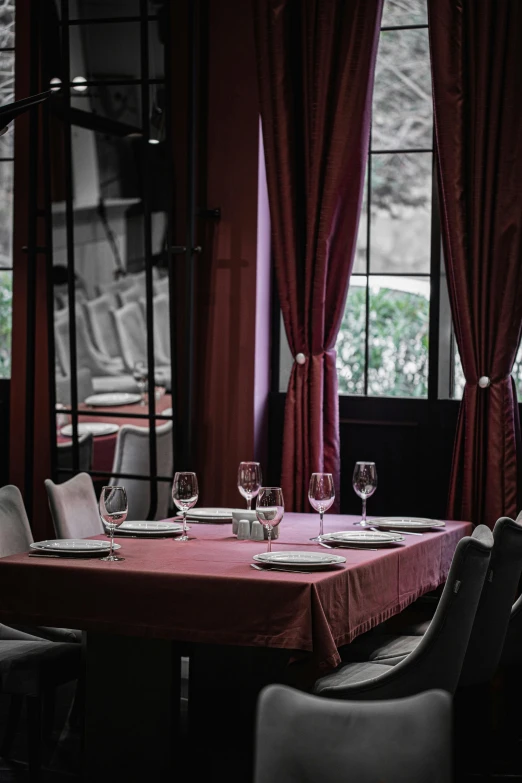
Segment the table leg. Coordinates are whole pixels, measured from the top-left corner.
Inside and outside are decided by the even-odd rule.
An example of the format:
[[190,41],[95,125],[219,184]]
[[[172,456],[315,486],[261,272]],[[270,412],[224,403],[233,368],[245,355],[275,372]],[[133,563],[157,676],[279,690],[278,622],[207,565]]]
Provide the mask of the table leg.
[[98,783],[124,780],[128,783],[142,783],[146,780],[174,780],[174,761],[176,739],[179,735],[180,678],[180,655],[177,647],[172,641],[87,633],[85,648],[86,682],[84,765],[86,783]]

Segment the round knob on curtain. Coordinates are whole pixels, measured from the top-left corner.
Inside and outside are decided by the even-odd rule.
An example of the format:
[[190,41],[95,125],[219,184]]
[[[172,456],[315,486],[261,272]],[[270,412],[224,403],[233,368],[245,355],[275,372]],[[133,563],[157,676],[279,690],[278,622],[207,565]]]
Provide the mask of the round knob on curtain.
[[297,364],[302,365],[304,365],[306,361],[306,355],[300,352],[295,356],[295,360]]
[[489,387],[491,383],[491,379],[487,376],[483,376],[479,378],[478,384],[480,388],[484,389]]

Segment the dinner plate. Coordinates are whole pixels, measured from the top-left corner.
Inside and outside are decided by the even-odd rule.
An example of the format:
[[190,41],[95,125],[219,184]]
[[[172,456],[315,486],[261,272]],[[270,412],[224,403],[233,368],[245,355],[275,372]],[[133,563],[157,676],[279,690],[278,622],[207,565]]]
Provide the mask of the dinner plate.
[[424,518],[408,517],[387,517],[368,520],[370,525],[384,529],[394,529],[408,531],[408,530],[427,531],[434,529],[440,529],[445,527],[445,522],[438,520]]
[[[109,540],[65,539],[58,539],[56,540],[44,540],[39,542],[35,542],[30,545],[30,548],[40,550],[50,551],[58,553],[63,552],[71,553],[72,552],[104,552],[110,550],[110,544]],[[114,544],[114,548],[121,548],[120,544]]]
[[147,537],[172,535],[176,535],[182,532],[183,528],[182,524],[170,522],[142,521],[129,521],[121,524],[116,530],[116,534],[121,533]]
[[386,546],[404,541],[404,536],[395,533],[380,531],[365,531],[341,531],[333,533],[325,534],[321,537],[322,541],[339,545],[344,545],[366,547]]
[[[78,435],[80,436],[90,432],[94,437],[107,435],[115,433],[120,429],[119,425],[113,423],[97,422],[82,422],[78,424]],[[72,424],[67,424],[61,428],[61,434],[68,437],[72,437]]]
[[187,518],[196,520],[215,521],[232,521],[232,512],[236,510],[231,508],[201,508],[195,508],[190,510],[187,514]]
[[267,552],[253,556],[253,560],[264,565],[283,566],[286,568],[307,569],[314,570],[342,564],[346,562],[346,558],[338,555],[323,553],[300,551],[282,551],[280,552]]
[[85,404],[96,407],[107,407],[127,405],[136,403],[141,400],[140,394],[123,392],[113,392],[109,393],[102,393],[91,395],[84,400]]

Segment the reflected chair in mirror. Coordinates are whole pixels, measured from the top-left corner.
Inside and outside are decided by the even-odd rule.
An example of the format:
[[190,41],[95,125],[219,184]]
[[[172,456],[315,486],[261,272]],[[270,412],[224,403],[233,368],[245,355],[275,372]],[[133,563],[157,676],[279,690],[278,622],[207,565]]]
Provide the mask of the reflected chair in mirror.
[[[132,372],[134,365],[138,362],[144,362],[147,366],[147,332],[146,323],[139,302],[130,302],[123,307],[112,312],[120,347],[120,353],[123,359],[126,371]],[[155,384],[164,385],[169,392],[171,385],[171,378],[170,365],[162,366],[158,364],[155,368]]]
[[119,296],[121,307],[131,302],[138,302],[141,298],[145,296],[145,286],[136,284],[131,287],[121,292]]
[[111,358],[121,360],[119,353],[119,346],[113,320],[110,314],[110,310],[116,308],[116,296],[107,293],[85,303],[84,307],[91,335],[95,346],[100,351]]
[[[92,395],[94,391],[91,373],[87,368],[80,368],[77,373],[77,390],[78,402],[83,402],[88,396]],[[71,405],[71,380],[70,376],[61,377],[56,376],[56,402],[66,405]]]
[[257,706],[256,753],[254,783],[357,783],[422,783],[450,783],[452,779],[451,696],[439,689],[406,698],[368,703],[323,699],[281,685],[271,685],[261,692]]
[[[58,483],[62,483],[67,480],[71,473],[73,466],[73,442],[72,439],[70,441],[57,443],[57,472],[60,479]],[[78,469],[82,472],[90,471],[92,466],[93,442],[93,434],[88,432],[78,437]]]
[[[515,521],[507,517],[502,517],[496,522],[493,532],[494,542],[488,574],[484,584],[472,628],[458,686],[473,686],[489,682],[495,673],[500,661],[512,612],[513,597],[516,593],[522,570],[522,520]],[[347,659],[369,661],[388,664],[396,664],[410,654],[418,647],[424,634],[382,635],[374,632],[358,644],[357,641],[345,648]],[[429,631],[430,623],[423,630]]]
[[154,290],[156,295],[165,295],[169,296],[170,288],[169,280],[168,276],[160,278],[154,282]]
[[115,280],[103,283],[97,284],[98,295],[100,296],[104,294],[110,294],[114,296],[118,296],[120,292],[134,285],[134,281],[132,277],[128,275],[125,275]]
[[[6,485],[0,489],[0,558],[27,552],[34,541],[23,500],[19,489],[13,485]],[[22,633],[22,637],[13,637],[11,628],[9,638],[19,638],[26,639],[25,634],[30,634],[30,638],[35,637],[51,641],[64,642],[81,642],[81,634],[77,631],[68,629],[34,626],[29,627],[16,624],[16,629]],[[4,637],[5,626],[0,626],[0,639]]]
[[333,698],[361,700],[371,700],[403,697],[432,689],[441,689],[453,694],[457,688],[470,636],[490,561],[493,544],[492,532],[485,525],[479,525],[470,537],[465,537],[457,544],[448,577],[441,598],[429,629],[412,652],[394,665],[391,658],[388,663],[367,661],[343,664],[338,669],[316,681],[314,688],[316,694]]
[[60,484],[56,484],[48,478],[45,482],[52,517],[57,538],[84,538],[105,533],[104,527],[99,512],[98,505],[91,477],[85,473],[80,473],[71,479]]
[[[109,480],[112,485],[124,484],[128,500],[128,520],[146,520],[149,513],[151,495],[149,481],[136,479],[118,479],[118,474],[150,475],[149,428],[130,425],[123,425],[118,433],[112,472],[116,475]],[[156,426],[157,475],[173,477],[172,421]],[[171,496],[171,482],[157,481],[157,504],[154,519],[165,519],[168,515]]]
[[[154,348],[155,362],[160,366],[166,366],[170,364],[170,324],[169,301],[168,295],[162,294],[153,296],[154,341]],[[146,300],[142,298],[140,304],[144,319],[146,319]]]

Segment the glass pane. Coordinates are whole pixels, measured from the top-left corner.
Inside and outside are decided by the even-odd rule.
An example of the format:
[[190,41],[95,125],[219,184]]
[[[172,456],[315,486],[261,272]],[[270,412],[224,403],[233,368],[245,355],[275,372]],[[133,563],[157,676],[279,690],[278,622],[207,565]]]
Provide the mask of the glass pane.
[[428,29],[412,30],[387,31],[381,32],[377,59],[373,103],[372,130],[372,148],[377,150],[386,149],[431,148],[433,127],[432,108],[432,97]]
[[362,204],[361,207],[358,234],[354,262],[352,274],[365,274],[367,271],[367,198],[368,176],[368,170],[367,168],[365,179]]
[[428,389],[428,355],[430,288],[429,278],[416,277],[401,278],[370,276],[370,314],[368,392],[369,396],[385,396],[426,398]]
[[15,0],[4,0],[0,8],[0,48],[10,48],[15,46]]
[[14,101],[14,52],[0,52],[0,99],[2,104]]
[[336,342],[337,358],[336,363],[338,372],[339,394],[364,394],[365,343],[366,297],[367,277],[353,275],[351,279],[344,316]]
[[453,388],[453,399],[462,399],[465,383],[465,379],[460,356],[457,345],[455,340],[454,346],[455,345],[454,373]]
[[140,10],[139,0],[82,0],[69,3],[69,14],[71,19],[80,19],[101,18],[131,16],[139,16]]
[[115,81],[141,78],[140,55],[140,22],[123,22],[125,23],[95,24],[70,28],[71,66],[71,81],[75,77],[82,76],[92,80]]
[[426,0],[385,0],[383,9],[382,26],[389,26],[419,24],[428,24]]
[[102,84],[90,88],[83,93],[76,93],[73,99],[73,106],[80,109],[110,120],[127,125],[129,134],[136,133],[141,133],[141,85],[131,84],[114,86]]
[[11,374],[11,339],[12,317],[12,271],[0,271],[0,378],[10,378]]
[[519,402],[522,401],[522,343],[519,348],[513,369],[512,374],[516,384],[517,394]]
[[432,153],[404,153],[400,154],[375,154],[371,156],[371,230],[370,269],[372,273],[428,273],[430,269]]
[[13,211],[13,162],[0,161],[0,203],[3,207],[0,211],[0,267],[12,267],[12,233]]

